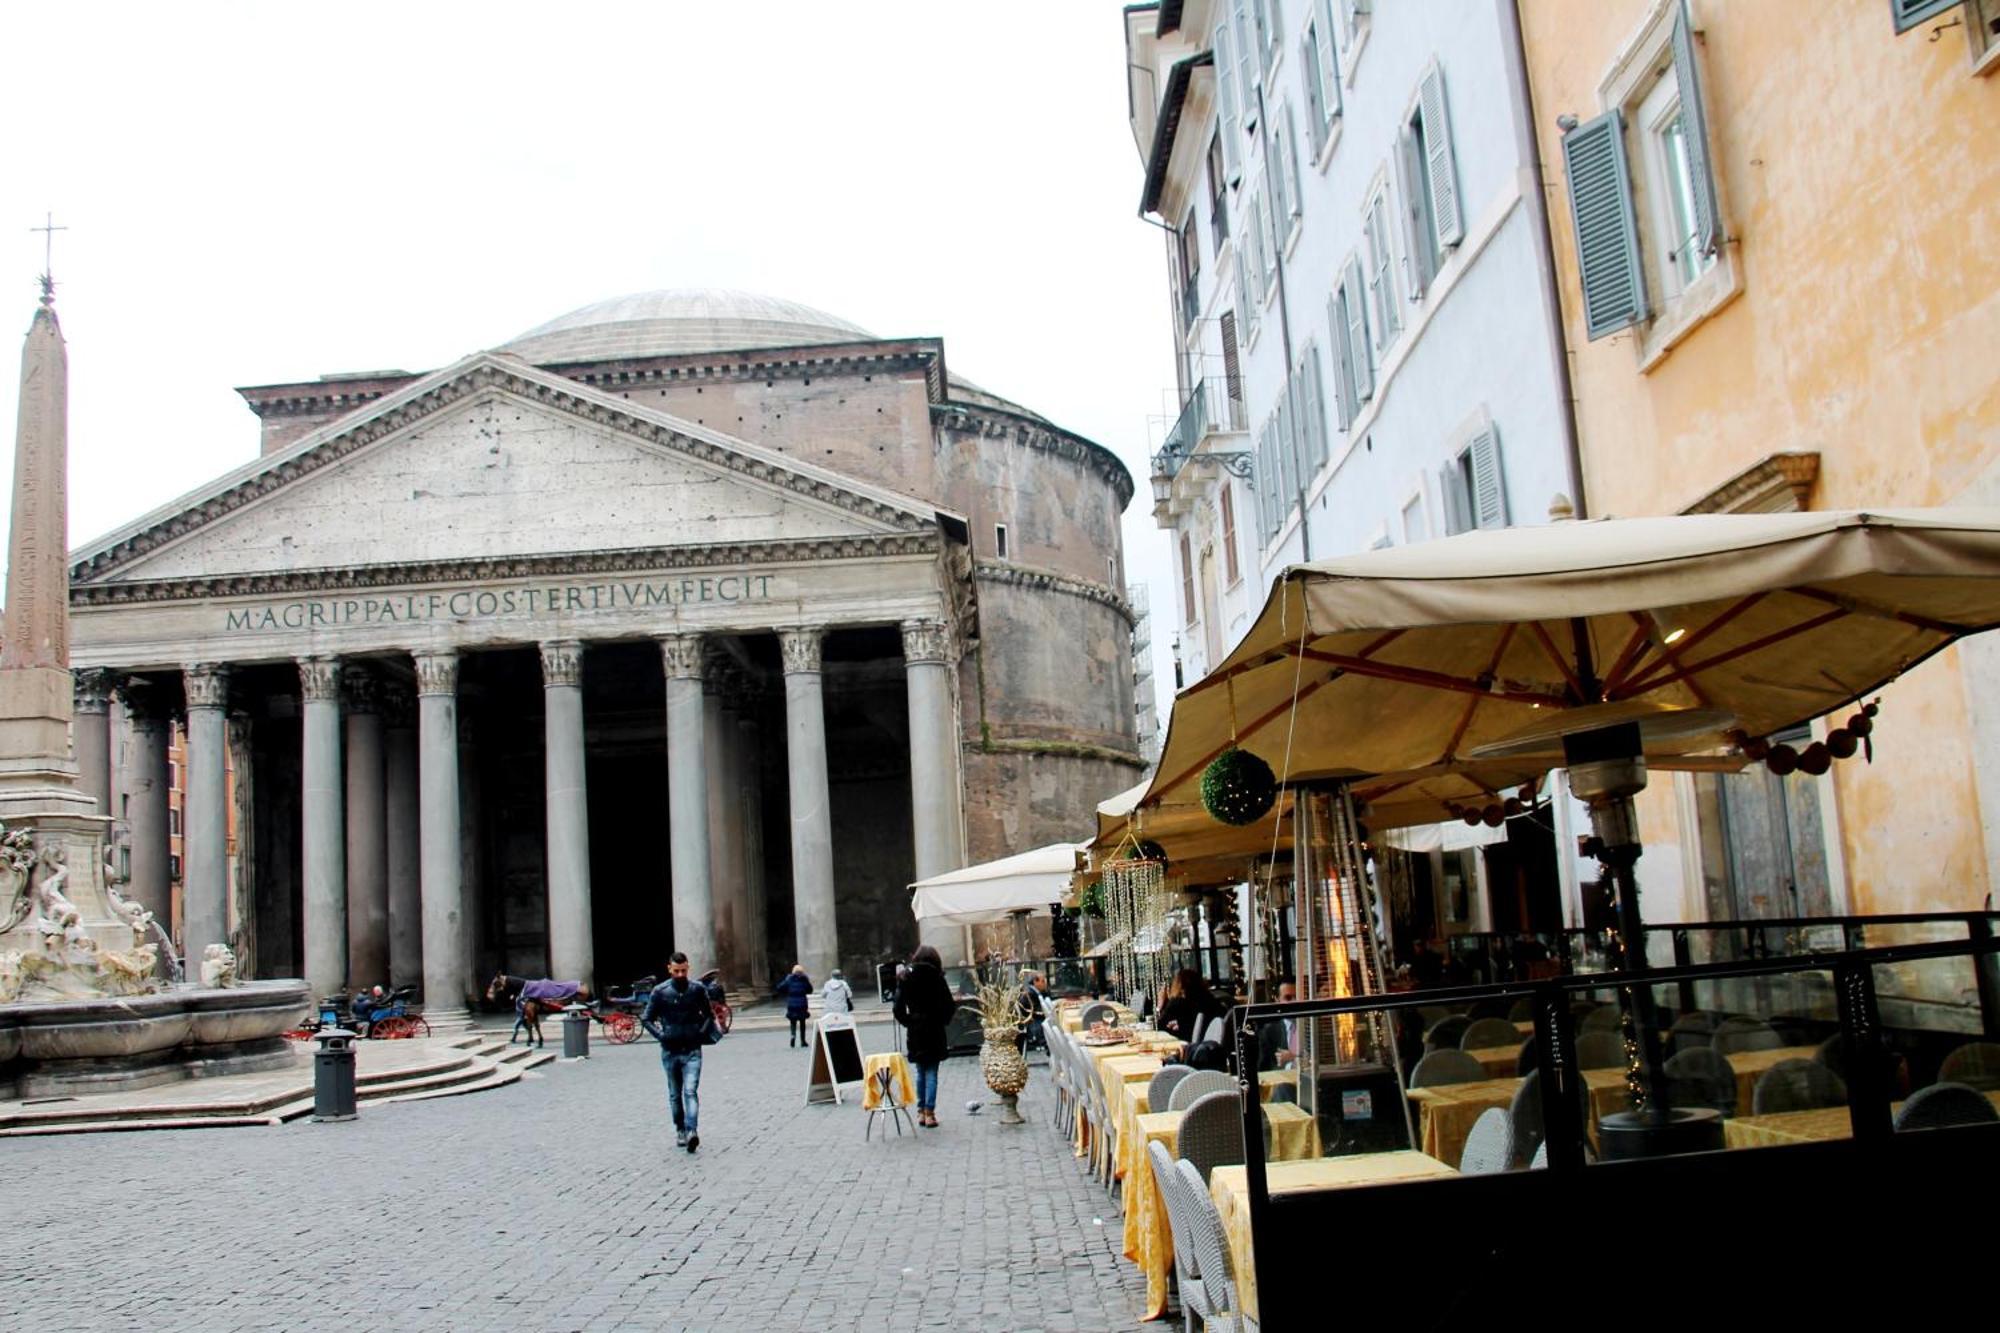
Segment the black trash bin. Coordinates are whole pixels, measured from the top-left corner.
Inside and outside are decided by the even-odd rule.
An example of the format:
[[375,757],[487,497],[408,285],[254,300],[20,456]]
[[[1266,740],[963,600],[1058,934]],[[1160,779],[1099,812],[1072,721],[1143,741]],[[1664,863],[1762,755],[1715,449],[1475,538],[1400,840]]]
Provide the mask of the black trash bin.
[[589,1057],[589,1033],[590,1011],[585,1005],[573,1004],[563,1010],[562,1050],[564,1059],[585,1059]]
[[318,1122],[347,1121],[357,1117],[354,1032],[339,1027],[323,1028],[316,1036],[319,1048],[315,1056],[315,1095],[313,1121]]

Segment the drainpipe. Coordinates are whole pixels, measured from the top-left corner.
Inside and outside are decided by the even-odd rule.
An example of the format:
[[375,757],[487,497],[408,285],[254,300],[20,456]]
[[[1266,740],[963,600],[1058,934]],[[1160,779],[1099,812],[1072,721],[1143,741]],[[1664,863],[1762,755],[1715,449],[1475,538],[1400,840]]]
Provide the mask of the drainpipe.
[[[1285,383],[1289,386],[1289,377],[1293,361],[1285,272],[1284,237],[1278,236],[1273,247]],[[1265,158],[1267,178],[1282,166],[1273,157],[1271,119],[1264,101],[1261,76],[1255,84],[1260,130],[1259,135]],[[1295,496],[1299,511],[1299,530],[1301,542],[1301,562],[1311,561],[1312,555],[1307,509],[1304,470],[1301,466],[1299,488]],[[1279,228],[1274,225],[1274,237]]]
[[1528,218],[1538,240],[1534,250],[1543,292],[1545,328],[1557,377],[1562,410],[1560,415],[1574,515],[1578,520],[1590,516],[1584,489],[1578,418],[1547,207],[1547,188],[1535,128],[1535,114],[1527,67],[1527,54],[1519,15],[1519,0],[1498,0],[1497,7],[1510,57],[1507,70],[1519,156],[1531,175],[1531,187],[1527,193]]

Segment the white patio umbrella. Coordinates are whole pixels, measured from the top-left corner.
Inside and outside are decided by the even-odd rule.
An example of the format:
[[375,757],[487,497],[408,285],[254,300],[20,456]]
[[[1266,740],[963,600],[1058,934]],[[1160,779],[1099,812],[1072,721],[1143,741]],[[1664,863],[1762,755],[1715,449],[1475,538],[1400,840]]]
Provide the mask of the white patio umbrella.
[[942,874],[910,884],[913,914],[919,923],[971,925],[1005,921],[1019,913],[1048,916],[1051,904],[1062,901],[1075,868],[1078,844],[1061,842]]

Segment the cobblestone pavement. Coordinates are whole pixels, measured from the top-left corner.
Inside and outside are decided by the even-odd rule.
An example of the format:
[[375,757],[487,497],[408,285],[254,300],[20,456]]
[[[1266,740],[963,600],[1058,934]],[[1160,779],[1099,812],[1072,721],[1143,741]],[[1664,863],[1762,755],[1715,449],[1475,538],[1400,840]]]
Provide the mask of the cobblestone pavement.
[[[840,1329],[1103,1330],[1136,1328],[1144,1281],[1119,1255],[1119,1213],[1048,1124],[1052,1090],[1039,1060],[1021,1104],[1028,1126],[1001,1129],[973,1059],[948,1060],[942,1074],[941,1129],[863,1143],[863,1114],[855,1105],[803,1107],[806,1054],[769,1032],[737,1032],[707,1054],[702,1084],[701,1149],[693,1158],[674,1149],[656,1047],[594,1048],[587,1065],[551,1065],[512,1088],[431,1102],[366,1107],[352,1124],[46,1137],[5,1143],[7,1245],[0,1249],[0,1325],[25,1329],[371,1330],[376,1329],[831,1331]],[[864,1027],[863,1045],[880,1050],[889,1034]],[[989,1102],[977,1117],[963,1111],[974,1096]]]

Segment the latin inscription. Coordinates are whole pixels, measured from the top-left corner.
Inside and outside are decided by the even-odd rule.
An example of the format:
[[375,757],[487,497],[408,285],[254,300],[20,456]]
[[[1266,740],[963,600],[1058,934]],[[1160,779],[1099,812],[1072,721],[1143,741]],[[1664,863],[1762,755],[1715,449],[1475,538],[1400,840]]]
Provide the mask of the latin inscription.
[[497,619],[554,614],[769,600],[772,575],[730,574],[598,583],[552,583],[500,589],[462,589],[456,591],[306,599],[267,606],[226,610],[227,631],[301,630],[325,627]]

